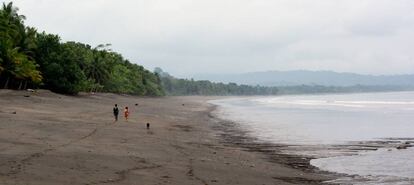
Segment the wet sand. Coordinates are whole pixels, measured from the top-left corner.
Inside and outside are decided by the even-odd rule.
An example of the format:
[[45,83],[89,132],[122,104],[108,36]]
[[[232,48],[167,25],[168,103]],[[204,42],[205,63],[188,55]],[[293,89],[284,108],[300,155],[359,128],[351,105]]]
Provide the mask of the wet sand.
[[[238,129],[236,124],[216,119],[210,113],[215,107],[205,102],[215,97],[177,97],[147,98],[109,94],[82,94],[78,96],[65,96],[42,90],[34,94],[22,91],[0,90],[0,185],[15,185],[96,184],[134,184],[153,185],[166,184],[187,185],[240,184],[251,185],[290,184],[319,184],[334,177],[309,166],[309,159],[298,156],[285,155],[278,152],[278,145],[257,142],[252,138],[248,138],[244,132]],[[112,107],[116,102],[121,109],[119,122],[113,122]],[[122,116],[122,108],[126,106],[130,107],[130,119],[126,122]],[[146,129],[146,123],[150,123],[150,129]]]

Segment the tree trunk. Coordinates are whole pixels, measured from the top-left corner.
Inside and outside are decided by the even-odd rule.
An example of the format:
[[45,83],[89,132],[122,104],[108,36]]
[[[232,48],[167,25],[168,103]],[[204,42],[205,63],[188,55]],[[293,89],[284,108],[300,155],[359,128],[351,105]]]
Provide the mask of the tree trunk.
[[5,83],[4,88],[5,89],[9,88],[8,87],[10,77],[8,76]]
[[19,85],[18,90],[21,90],[22,85],[23,81],[24,80],[20,80],[20,81]]
[[24,89],[27,89],[27,80],[26,80],[24,85]]

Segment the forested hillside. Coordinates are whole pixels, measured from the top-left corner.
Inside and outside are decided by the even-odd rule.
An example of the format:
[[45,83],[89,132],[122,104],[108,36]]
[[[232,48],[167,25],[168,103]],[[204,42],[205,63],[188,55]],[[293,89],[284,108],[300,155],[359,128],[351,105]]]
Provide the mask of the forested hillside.
[[37,31],[35,28],[29,27],[24,24],[25,16],[18,14],[18,8],[14,7],[12,3],[3,3],[0,12],[0,88],[24,89],[29,88],[45,88],[56,92],[68,94],[76,94],[81,91],[90,92],[104,92],[125,93],[138,95],[159,96],[164,94],[161,86],[159,77],[155,74],[145,69],[141,65],[133,64],[125,59],[118,53],[114,52],[107,48],[110,45],[100,45],[95,47],[79,42],[62,42],[60,36]]
[[159,68],[155,68],[155,72],[161,79],[163,88],[167,95],[282,95],[305,94],[313,94],[336,93],[347,93],[370,92],[378,92],[401,91],[409,91],[414,89],[410,87],[398,86],[370,86],[366,85],[340,86],[307,85],[283,86],[267,86],[239,85],[235,83],[227,83],[213,82],[206,80],[202,80],[184,79],[176,78]]
[[251,86],[247,85],[240,85],[233,83],[223,84],[225,83],[217,83],[211,82],[206,80],[196,81],[192,79],[182,79],[176,78],[165,72],[161,68],[156,68],[155,72],[161,79],[163,87],[167,95],[275,95],[279,92],[277,87]]

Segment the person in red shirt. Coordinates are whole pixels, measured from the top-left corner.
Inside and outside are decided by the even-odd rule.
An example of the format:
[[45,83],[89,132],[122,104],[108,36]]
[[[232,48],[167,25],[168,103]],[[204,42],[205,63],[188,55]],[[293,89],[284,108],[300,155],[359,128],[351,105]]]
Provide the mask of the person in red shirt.
[[124,114],[126,122],[127,121],[128,121],[129,114],[129,110],[128,107],[125,107]]

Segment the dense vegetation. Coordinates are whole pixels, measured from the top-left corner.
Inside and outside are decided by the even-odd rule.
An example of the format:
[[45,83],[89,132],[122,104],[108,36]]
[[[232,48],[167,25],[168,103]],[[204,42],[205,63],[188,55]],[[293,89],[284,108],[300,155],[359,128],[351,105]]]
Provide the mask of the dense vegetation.
[[44,32],[39,33],[35,28],[28,27],[24,25],[25,16],[18,14],[18,8],[14,7],[12,3],[3,3],[0,13],[0,88],[12,88],[16,89],[37,88],[45,88],[56,92],[70,94],[76,94],[81,91],[92,92],[107,92],[124,93],[140,95],[158,96],[164,94],[159,77],[155,74],[145,69],[141,66],[132,63],[125,59],[119,54],[108,49],[106,49],[108,45],[101,45],[94,47],[78,42],[62,42],[58,35],[48,34]]
[[163,87],[167,95],[280,95],[303,94],[339,93],[346,93],[369,92],[403,91],[412,90],[414,89],[412,87],[398,86],[369,86],[365,85],[343,86],[333,86],[311,85],[284,86],[270,87],[262,86],[240,85],[233,83],[223,84],[225,83],[215,83],[205,80],[182,79],[176,78],[156,67],[155,72],[161,79]]
[[153,73],[136,64],[131,63],[119,54],[108,49],[108,44],[95,47],[77,42],[62,42],[59,36],[37,31],[35,28],[24,26],[25,17],[18,14],[18,8],[14,7],[12,3],[3,3],[0,12],[0,88],[24,89],[29,88],[45,88],[56,92],[68,94],[76,94],[80,92],[109,92],[151,96],[172,95],[260,95],[293,94],[332,93],[408,90],[404,87],[384,86],[357,86],[342,87],[311,85],[270,87],[218,83],[203,80],[199,81],[176,78],[158,68]]
[[245,85],[238,85],[234,83],[230,83],[226,84],[222,83],[215,83],[205,80],[199,81],[183,79],[179,79],[174,77],[163,71],[159,68],[155,68],[155,72],[161,79],[163,87],[167,95],[274,95],[278,93],[278,89],[275,87],[251,86]]

